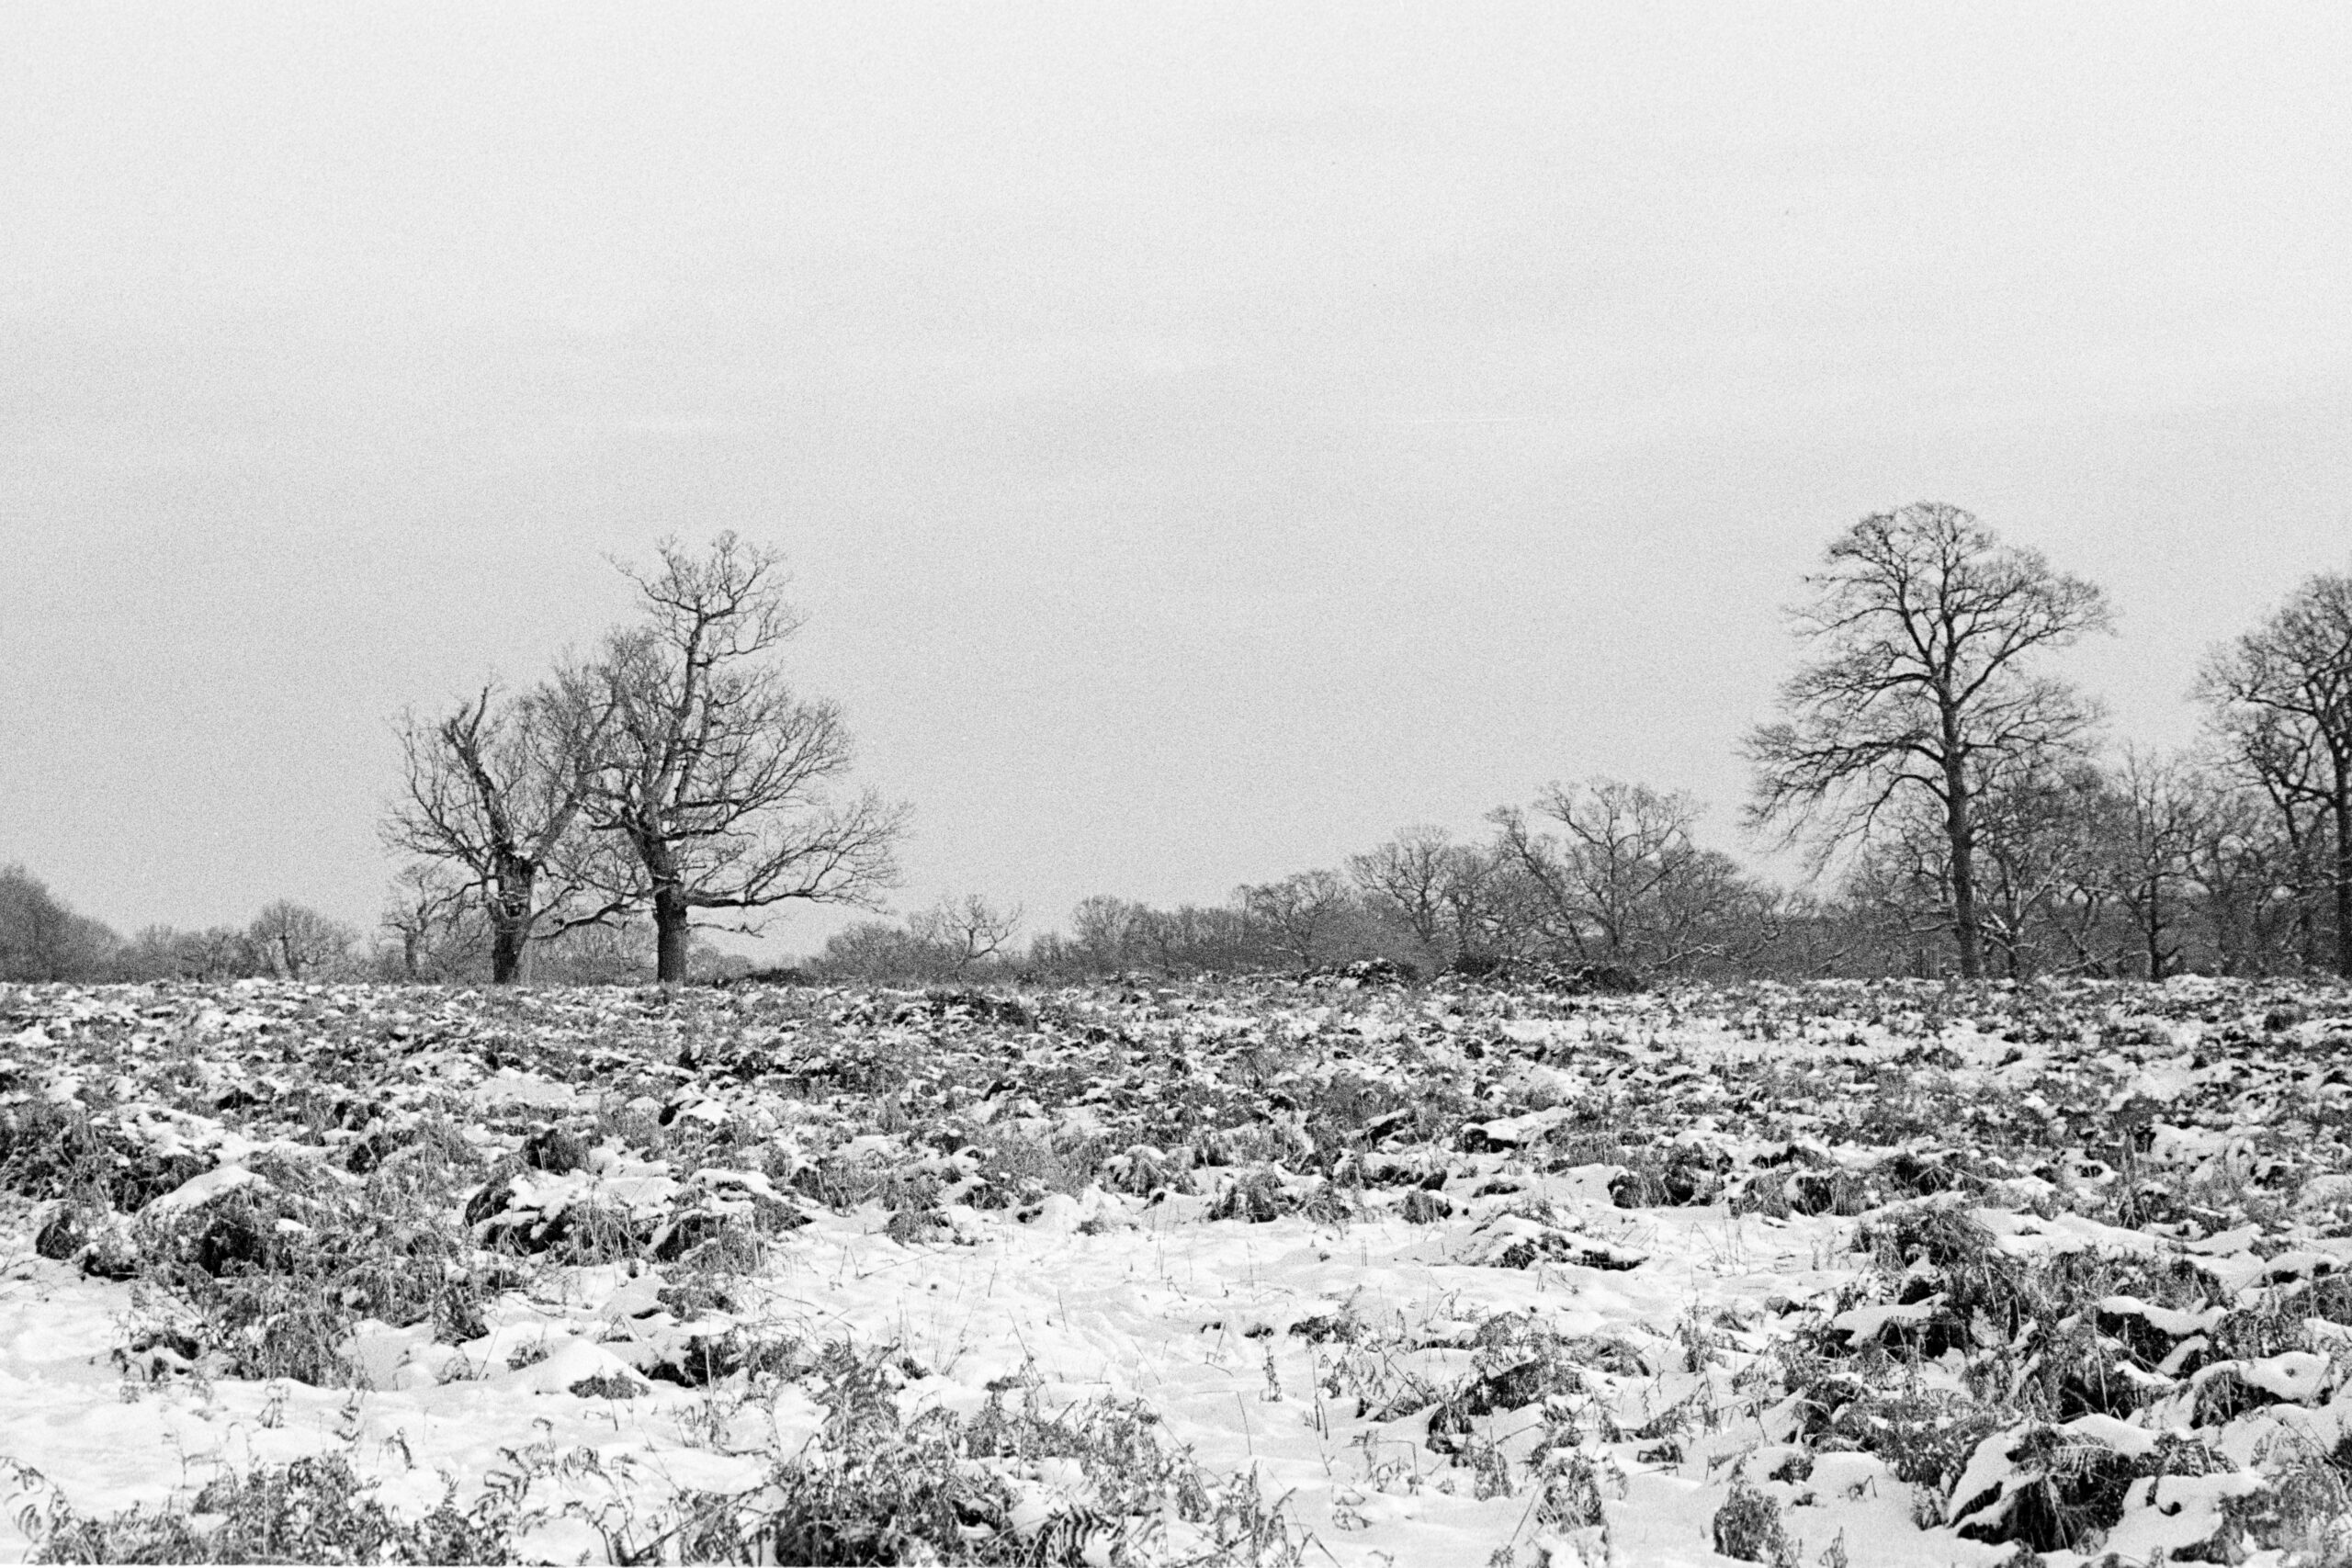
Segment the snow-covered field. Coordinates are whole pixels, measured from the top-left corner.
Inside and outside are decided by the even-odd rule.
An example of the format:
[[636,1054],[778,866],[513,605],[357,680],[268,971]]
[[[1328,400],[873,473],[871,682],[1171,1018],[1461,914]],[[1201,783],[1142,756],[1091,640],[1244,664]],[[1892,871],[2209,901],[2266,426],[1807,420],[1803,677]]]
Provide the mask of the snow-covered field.
[[0,1553],[641,1561],[1488,1563],[1917,1562],[2345,1561],[2352,1474],[2352,996],[2184,980],[2163,987],[1770,986],[1611,999],[1530,991],[1252,982],[982,997],[797,990],[458,992],[351,987],[0,987],[1,1450],[9,1496]]

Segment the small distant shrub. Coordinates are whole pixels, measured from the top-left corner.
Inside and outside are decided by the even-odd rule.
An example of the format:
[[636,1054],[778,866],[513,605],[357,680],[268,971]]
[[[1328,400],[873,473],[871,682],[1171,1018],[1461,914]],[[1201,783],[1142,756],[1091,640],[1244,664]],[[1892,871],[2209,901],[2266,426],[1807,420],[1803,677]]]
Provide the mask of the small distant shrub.
[[1721,1555],[1743,1562],[1765,1564],[1770,1568],[1799,1568],[1801,1558],[1797,1542],[1787,1532],[1778,1506],[1743,1475],[1735,1477],[1729,1495],[1713,1517],[1710,1528],[1715,1551]]
[[625,1376],[612,1373],[597,1373],[576,1381],[570,1385],[568,1392],[577,1397],[628,1400],[639,1397],[643,1391],[636,1382]]
[[652,1256],[658,1226],[612,1204],[591,1201],[573,1201],[548,1221],[537,1239],[553,1260],[564,1264],[593,1266],[645,1259]]
[[1542,1493],[1536,1514],[1542,1523],[1554,1529],[1584,1529],[1605,1526],[1607,1495],[1602,1472],[1592,1458],[1577,1448],[1553,1450],[1545,1458],[1539,1478]]
[[1434,1224],[1450,1217],[1453,1212],[1453,1202],[1442,1193],[1416,1187],[1408,1192],[1399,1206],[1399,1213],[1408,1224]]
[[1238,1219],[1252,1223],[1269,1223],[1297,1208],[1298,1204],[1273,1172],[1257,1169],[1239,1176],[1217,1196],[1207,1213],[1210,1220]]
[[790,1178],[793,1189],[837,1212],[846,1212],[870,1201],[893,1210],[935,1207],[944,1185],[936,1171],[900,1168],[878,1159],[845,1159],[834,1157],[797,1168]]

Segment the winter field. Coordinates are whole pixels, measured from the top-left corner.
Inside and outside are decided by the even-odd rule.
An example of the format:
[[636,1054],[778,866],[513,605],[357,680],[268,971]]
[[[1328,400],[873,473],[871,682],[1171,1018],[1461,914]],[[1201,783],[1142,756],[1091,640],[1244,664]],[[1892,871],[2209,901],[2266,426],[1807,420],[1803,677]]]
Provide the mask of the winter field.
[[2151,987],[1765,986],[1624,998],[1327,979],[959,996],[777,988],[476,992],[363,987],[0,987],[3,1553],[57,1561],[201,1560],[1781,1564],[2352,1562],[2352,994],[2195,979]]

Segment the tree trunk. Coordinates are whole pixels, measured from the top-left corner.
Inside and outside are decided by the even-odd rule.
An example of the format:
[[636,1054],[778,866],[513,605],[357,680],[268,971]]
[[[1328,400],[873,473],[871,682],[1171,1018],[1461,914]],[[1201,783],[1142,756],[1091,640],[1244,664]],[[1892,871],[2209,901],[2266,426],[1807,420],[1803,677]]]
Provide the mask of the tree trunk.
[[1970,819],[1971,796],[1959,748],[1957,716],[1947,709],[1944,724],[1945,736],[1946,824],[1950,852],[1954,910],[1954,927],[1962,978],[1974,980],[1983,978],[1984,971],[1981,933],[1978,921],[1973,859],[1973,825]]
[[2352,778],[2346,778],[2345,764],[2339,761],[2335,787],[2331,803],[2336,839],[2332,878],[2339,973],[2352,978]]
[[507,919],[500,918],[493,924],[492,942],[492,983],[499,985],[514,985],[520,979],[527,941],[527,933]]
[[2314,942],[2309,875],[2309,855],[2291,809],[2283,804],[2280,807],[2284,833],[2289,846],[2290,885],[2292,903],[2288,939],[2292,945],[2289,957],[2305,969],[2312,967]]
[[533,908],[536,894],[536,866],[518,859],[510,859],[499,867],[499,884],[487,903],[492,927],[492,982],[498,985],[511,985],[522,980],[534,917]]
[[656,887],[653,903],[657,938],[657,979],[663,984],[682,983],[686,977],[689,908],[682,890],[673,884]]

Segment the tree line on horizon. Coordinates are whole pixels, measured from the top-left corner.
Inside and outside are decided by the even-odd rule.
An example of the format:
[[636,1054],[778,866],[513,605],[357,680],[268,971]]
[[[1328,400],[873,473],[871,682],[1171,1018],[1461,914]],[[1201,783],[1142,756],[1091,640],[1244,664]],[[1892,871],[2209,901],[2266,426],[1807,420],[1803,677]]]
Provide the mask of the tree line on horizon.
[[[1608,777],[1545,786],[1530,805],[1496,807],[1476,837],[1411,828],[1345,863],[1238,888],[1227,903],[1162,908],[1106,895],[1083,900],[1062,930],[1018,940],[1023,913],[967,894],[903,919],[858,921],[791,971],[812,979],[921,982],[1313,969],[1377,958],[1426,973],[1601,965],[1662,978],[2328,974],[2352,976],[2352,574],[2316,572],[2252,628],[2208,652],[2191,694],[2205,720],[2199,742],[2175,754],[2106,744],[2101,706],[2055,670],[2055,655],[2113,624],[2105,592],[1948,504],[1923,502],[1867,517],[1833,540],[1790,615],[1802,658],[1744,749],[1755,777],[1744,825],[1764,842],[1807,852],[1813,881],[1791,889],[1755,876],[1695,836],[1702,807],[1688,795]],[[695,940],[697,930],[754,930],[762,912],[796,901],[873,908],[896,882],[907,808],[839,792],[852,752],[838,707],[796,694],[773,656],[797,626],[776,552],[723,534],[701,555],[665,540],[654,570],[632,570],[639,616],[521,693],[492,683],[438,716],[400,716],[404,777],[381,822],[384,842],[409,856],[376,940],[288,904],[237,931],[144,931],[128,942],[67,909],[19,867],[0,873],[0,979],[216,977],[232,972],[448,982],[722,977],[752,966]]]
[[[420,976],[403,946],[403,934],[388,923],[370,937],[356,926],[290,900],[273,901],[244,925],[221,924],[191,930],[151,923],[126,938],[98,920],[77,914],[23,865],[0,865],[0,981],[101,983],[180,980],[212,983],[254,978],[319,981],[487,980],[487,931],[465,952],[450,949],[445,966]],[[653,948],[650,925],[621,923],[576,929],[540,945],[533,973],[539,981],[561,984],[633,984],[651,977]],[[729,956],[697,942],[694,956],[704,964],[724,966]],[[469,941],[461,931],[456,940],[461,948]]]

